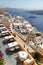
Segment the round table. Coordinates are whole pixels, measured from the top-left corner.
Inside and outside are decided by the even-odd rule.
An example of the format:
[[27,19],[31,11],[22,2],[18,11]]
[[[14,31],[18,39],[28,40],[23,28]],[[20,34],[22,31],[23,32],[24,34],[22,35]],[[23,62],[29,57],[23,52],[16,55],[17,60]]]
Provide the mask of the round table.
[[25,61],[23,60],[27,59],[27,53],[25,51],[21,51],[17,54],[19,55],[19,59],[22,61]]

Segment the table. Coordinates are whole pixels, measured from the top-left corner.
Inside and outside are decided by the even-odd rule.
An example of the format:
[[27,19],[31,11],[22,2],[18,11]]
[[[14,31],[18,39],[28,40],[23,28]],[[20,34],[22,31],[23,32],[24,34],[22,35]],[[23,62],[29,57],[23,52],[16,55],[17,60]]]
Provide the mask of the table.
[[28,56],[26,52],[25,51],[21,51],[19,52],[18,53],[19,58],[22,62],[23,61],[28,58],[26,57]]
[[34,61],[33,60],[28,58],[28,59],[25,60],[23,65],[34,65]]

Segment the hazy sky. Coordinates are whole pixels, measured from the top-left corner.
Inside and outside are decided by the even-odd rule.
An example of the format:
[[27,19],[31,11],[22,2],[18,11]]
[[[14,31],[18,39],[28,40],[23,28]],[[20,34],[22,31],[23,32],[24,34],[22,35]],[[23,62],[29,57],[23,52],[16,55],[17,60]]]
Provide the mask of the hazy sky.
[[43,9],[43,0],[0,0],[0,7],[5,7],[16,8],[20,8],[33,10],[34,9]]

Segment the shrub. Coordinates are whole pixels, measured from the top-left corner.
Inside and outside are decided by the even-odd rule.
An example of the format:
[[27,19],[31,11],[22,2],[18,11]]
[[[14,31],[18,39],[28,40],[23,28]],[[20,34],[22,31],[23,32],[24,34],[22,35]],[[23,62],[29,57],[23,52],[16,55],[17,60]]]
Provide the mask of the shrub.
[[0,65],[4,65],[4,60],[1,56],[0,59]]

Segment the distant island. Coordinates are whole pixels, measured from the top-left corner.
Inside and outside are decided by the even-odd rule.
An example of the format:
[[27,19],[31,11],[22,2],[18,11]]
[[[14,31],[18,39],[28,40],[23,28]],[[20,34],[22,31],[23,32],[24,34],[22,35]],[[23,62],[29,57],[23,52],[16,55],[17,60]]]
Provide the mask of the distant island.
[[29,16],[29,18],[38,18],[35,16]]
[[43,10],[37,10],[35,11],[26,11],[26,13],[36,14],[41,15],[43,15]]

